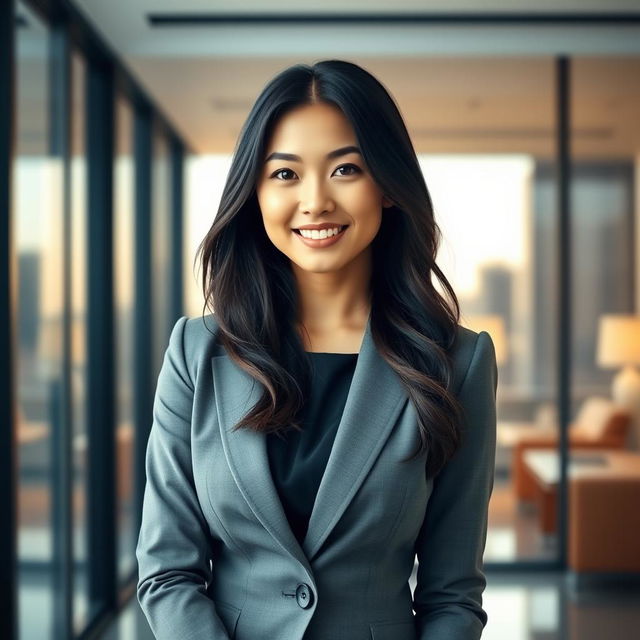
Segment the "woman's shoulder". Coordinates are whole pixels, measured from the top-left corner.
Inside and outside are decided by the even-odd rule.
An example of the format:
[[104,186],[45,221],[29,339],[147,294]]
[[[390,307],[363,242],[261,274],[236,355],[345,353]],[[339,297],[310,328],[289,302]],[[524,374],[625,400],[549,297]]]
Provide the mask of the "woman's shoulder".
[[456,336],[451,351],[455,381],[454,388],[458,391],[469,374],[479,370],[495,373],[496,365],[495,350],[492,338],[488,332],[484,330],[476,331],[462,325],[458,324],[456,328]]
[[188,333],[193,339],[202,339],[206,337],[205,334],[211,337],[212,333],[217,333],[218,325],[215,314],[211,313],[204,315],[195,317],[183,316],[186,320],[185,325],[185,333]]
[[184,318],[184,343],[185,356],[188,360],[192,361],[203,355],[213,356],[220,355],[224,355],[224,350],[217,340],[219,327],[214,313],[209,314],[196,317],[183,316],[180,321]]

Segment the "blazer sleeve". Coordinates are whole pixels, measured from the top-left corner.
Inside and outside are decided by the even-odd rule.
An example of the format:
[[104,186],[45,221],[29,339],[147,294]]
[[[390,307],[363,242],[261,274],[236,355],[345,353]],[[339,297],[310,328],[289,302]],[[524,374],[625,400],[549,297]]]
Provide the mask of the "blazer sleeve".
[[417,583],[414,595],[414,605],[416,625],[419,640],[478,640],[489,618],[482,607],[482,594],[487,584],[483,571],[483,555],[486,541],[489,501],[493,488],[496,441],[496,394],[498,375],[494,346],[490,335],[484,330],[477,335],[474,352],[457,396],[464,409],[463,428],[463,441],[459,449],[435,478],[424,521],[416,541],[416,551],[418,559]]
[[157,383],[153,408],[153,422],[147,444],[145,465],[146,475],[141,524],[136,549],[139,574],[137,598],[156,639],[161,640],[228,640],[229,636],[216,611],[214,602],[207,596],[206,587],[211,581],[210,550],[207,524],[200,507],[195,490],[191,462],[190,437],[193,387],[184,358],[183,341],[187,317],[181,317],[173,327]]

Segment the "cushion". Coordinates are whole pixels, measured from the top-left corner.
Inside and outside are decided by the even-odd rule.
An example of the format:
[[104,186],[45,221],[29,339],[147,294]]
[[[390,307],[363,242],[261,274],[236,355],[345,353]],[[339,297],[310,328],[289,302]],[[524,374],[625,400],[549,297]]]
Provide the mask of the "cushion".
[[605,436],[606,430],[612,417],[620,409],[609,399],[602,396],[590,396],[583,402],[572,426],[572,432],[580,435],[592,440],[600,440]]

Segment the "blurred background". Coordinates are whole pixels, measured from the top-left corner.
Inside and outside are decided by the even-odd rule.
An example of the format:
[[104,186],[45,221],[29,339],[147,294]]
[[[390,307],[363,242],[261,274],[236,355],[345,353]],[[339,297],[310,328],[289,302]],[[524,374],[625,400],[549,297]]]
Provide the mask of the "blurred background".
[[180,315],[202,315],[201,276],[194,253],[214,218],[237,136],[255,98],[269,78],[290,64],[342,57],[364,66],[385,84],[397,101],[413,140],[444,236],[437,262],[459,295],[464,325],[492,334],[499,363],[497,456],[484,562],[489,584],[483,600],[490,619],[482,638],[524,640],[632,638],[640,625],[640,304],[640,116],[640,1],[498,0],[323,2],[184,0],[13,0],[3,3],[0,31],[0,377],[0,540],[6,561],[0,564],[0,638],[152,638],[134,595],[137,575],[135,551],[144,483],[144,459],[156,382],[171,328]]

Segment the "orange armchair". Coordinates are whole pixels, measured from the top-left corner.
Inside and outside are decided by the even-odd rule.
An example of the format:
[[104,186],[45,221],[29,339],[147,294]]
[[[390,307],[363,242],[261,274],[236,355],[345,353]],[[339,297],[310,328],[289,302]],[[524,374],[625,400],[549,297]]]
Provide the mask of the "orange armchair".
[[[584,401],[575,419],[569,426],[568,440],[570,449],[625,449],[626,440],[632,417],[629,411],[606,398],[598,396],[591,396]],[[531,501],[535,499],[535,483],[528,468],[523,462],[523,452],[530,448],[557,448],[559,437],[556,430],[555,434],[546,433],[535,435],[529,431],[516,441],[513,448],[511,473],[515,494],[518,500]]]

